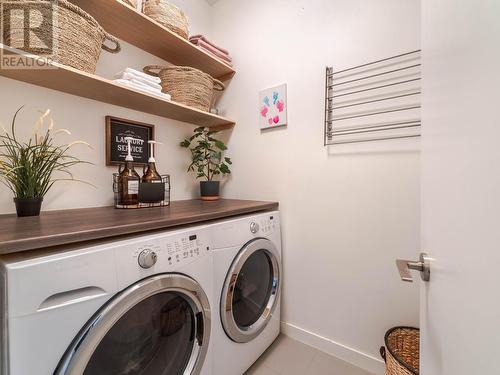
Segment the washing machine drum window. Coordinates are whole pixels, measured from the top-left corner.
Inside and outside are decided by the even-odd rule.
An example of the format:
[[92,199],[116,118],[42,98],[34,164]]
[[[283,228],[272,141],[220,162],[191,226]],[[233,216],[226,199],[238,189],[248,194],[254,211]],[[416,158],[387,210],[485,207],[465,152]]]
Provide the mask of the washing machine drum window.
[[194,343],[193,327],[195,318],[190,304],[183,296],[176,293],[167,292],[152,296],[136,305],[130,310],[113,326],[100,343],[91,358],[85,370],[83,375],[107,375],[138,374],[147,375],[170,374],[182,374],[189,361]]
[[280,281],[280,268],[279,253],[271,241],[264,239],[257,239],[244,246],[233,262],[227,276],[222,293],[221,306],[221,319],[225,332],[234,342],[248,342],[260,334],[269,321],[277,305]]
[[111,375],[165,375],[198,374],[203,363],[208,345],[210,329],[209,311],[208,300],[198,284],[191,279],[181,275],[164,275],[148,279],[128,289],[109,302],[84,328],[65,355],[56,374]]

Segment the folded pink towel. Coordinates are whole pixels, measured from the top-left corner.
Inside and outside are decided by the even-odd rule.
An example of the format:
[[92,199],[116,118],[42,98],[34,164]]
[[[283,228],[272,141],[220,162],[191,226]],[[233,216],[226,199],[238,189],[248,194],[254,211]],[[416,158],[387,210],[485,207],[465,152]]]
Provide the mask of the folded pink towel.
[[210,41],[204,36],[200,34],[196,35],[194,35],[189,38],[189,42],[190,40],[193,44],[197,44],[198,40],[201,40],[210,45],[215,49],[220,51],[221,53],[227,55],[229,58],[229,52],[225,49],[218,46],[212,42]]
[[214,48],[209,44],[206,43],[202,40],[198,40],[197,44],[196,44],[199,48],[204,50],[206,51],[215,57],[218,58],[224,62],[229,65],[232,65],[232,59],[227,55],[222,53],[218,50]]
[[206,49],[200,46],[198,46],[199,49],[204,51],[218,60],[231,67],[233,66],[232,62],[223,59],[218,56],[209,50]]

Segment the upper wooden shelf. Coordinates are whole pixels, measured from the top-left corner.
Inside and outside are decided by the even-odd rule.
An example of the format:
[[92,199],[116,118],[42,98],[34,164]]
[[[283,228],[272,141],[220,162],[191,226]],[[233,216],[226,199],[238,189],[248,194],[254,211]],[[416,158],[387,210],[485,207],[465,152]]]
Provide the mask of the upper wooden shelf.
[[[234,121],[175,102],[162,99],[153,95],[149,95],[133,89],[121,86],[110,80],[56,63],[52,63],[52,69],[37,70],[33,69],[0,69],[0,75],[9,78],[83,97],[151,114],[192,124],[219,129],[226,129],[235,126]],[[37,58],[32,56],[25,59],[33,61]],[[28,62],[27,65],[33,66],[36,64]],[[4,46],[0,44],[2,50]]]
[[102,26],[109,33],[139,48],[174,64],[197,68],[221,80],[228,80],[236,73],[233,68],[192,44],[155,21],[118,0],[69,0],[91,14]]

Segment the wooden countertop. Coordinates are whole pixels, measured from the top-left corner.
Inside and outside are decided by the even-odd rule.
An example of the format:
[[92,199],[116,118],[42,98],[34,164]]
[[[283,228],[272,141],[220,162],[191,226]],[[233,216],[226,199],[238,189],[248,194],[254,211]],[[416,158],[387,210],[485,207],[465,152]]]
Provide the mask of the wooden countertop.
[[280,205],[276,202],[268,202],[222,199],[215,202],[205,202],[198,200],[175,201],[168,207],[141,209],[116,209],[112,207],[104,207],[43,212],[40,217],[19,218],[15,215],[0,215],[0,255],[74,243],[166,228],[224,218],[267,210],[276,210]]

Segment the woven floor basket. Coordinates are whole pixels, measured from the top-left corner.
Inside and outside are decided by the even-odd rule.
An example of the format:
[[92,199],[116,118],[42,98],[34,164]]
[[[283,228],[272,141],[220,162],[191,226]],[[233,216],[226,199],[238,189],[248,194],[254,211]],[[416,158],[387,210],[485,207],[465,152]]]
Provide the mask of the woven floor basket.
[[380,352],[386,363],[386,375],[419,375],[419,355],[420,333],[419,329],[410,327],[395,327],[388,331],[385,336],[385,347],[381,347]]
[[[94,73],[102,49],[112,53],[119,53],[120,45],[117,39],[105,31],[94,18],[77,6],[65,0],[54,2],[50,0],[16,0],[4,5],[3,17],[4,21],[9,13],[10,22],[4,22],[3,35],[5,44],[9,46],[24,45],[25,27],[30,25],[24,18],[23,12],[8,12],[5,7],[10,6],[28,11],[36,17],[41,18],[39,15],[52,13],[54,17],[45,17],[42,25],[37,32],[52,39],[54,44],[53,60],[61,64],[75,68],[88,73]],[[46,44],[41,40],[47,38],[30,38],[30,48],[26,52],[37,55],[46,55]],[[108,40],[115,44],[113,48],[103,45]],[[37,20],[30,19],[32,23]],[[51,12],[53,8],[55,13]]]
[[173,101],[208,112],[214,99],[214,91],[222,91],[226,88],[223,83],[213,78],[209,75],[197,69],[189,67],[173,66],[168,67],[154,65],[146,66],[143,70],[148,74],[160,77],[163,92],[171,95]]
[[183,38],[188,39],[189,33],[189,24],[186,16],[181,9],[165,0],[145,0],[143,3],[143,13]]

